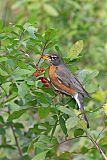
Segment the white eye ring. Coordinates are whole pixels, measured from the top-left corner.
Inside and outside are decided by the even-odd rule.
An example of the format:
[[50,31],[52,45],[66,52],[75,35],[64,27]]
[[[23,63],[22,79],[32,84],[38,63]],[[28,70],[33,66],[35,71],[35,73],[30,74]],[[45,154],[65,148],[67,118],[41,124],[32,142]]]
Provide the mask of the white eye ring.
[[55,60],[57,57],[58,56],[51,56],[51,60]]

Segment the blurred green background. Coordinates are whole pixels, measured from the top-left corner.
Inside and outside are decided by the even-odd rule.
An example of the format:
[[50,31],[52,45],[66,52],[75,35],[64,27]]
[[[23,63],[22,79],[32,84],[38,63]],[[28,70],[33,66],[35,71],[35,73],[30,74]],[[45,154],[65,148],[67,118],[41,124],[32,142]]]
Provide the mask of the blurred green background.
[[[79,70],[83,68],[83,71],[80,75],[80,80],[83,72],[83,77],[84,75],[84,69],[92,71],[99,72],[98,76],[93,78],[90,82],[91,87],[86,86],[87,90],[92,94],[92,99],[88,102],[87,107],[90,111],[97,110],[88,116],[92,127],[90,133],[95,137],[97,137],[100,131],[104,128],[106,128],[107,120],[103,111],[102,106],[106,103],[107,95],[107,0],[98,1],[100,0],[4,0],[0,0],[0,30],[2,34],[4,28],[6,33],[11,24],[19,24],[23,26],[26,22],[30,23],[34,26],[39,29],[40,33],[44,33],[48,28],[52,28],[56,29],[57,33],[56,37],[57,37],[58,42],[57,44],[64,57],[66,57],[66,55],[70,50],[72,46],[76,41],[83,40],[84,44],[84,47],[81,53],[80,58],[73,62],[74,67],[71,64],[71,70],[77,71],[77,66]],[[79,141],[74,142],[71,144],[71,148],[69,144],[59,148],[57,155],[49,158],[49,159],[54,160],[65,160],[69,159],[78,160],[100,160],[102,159],[99,155],[94,149],[89,152],[86,149],[92,146],[88,142],[83,139]],[[4,147],[0,152],[1,157],[7,156],[9,160],[18,159],[14,156],[18,154],[15,151],[15,154],[11,151],[6,148],[6,153]],[[107,135],[106,130],[99,140],[99,142],[102,147],[106,152],[107,142]],[[68,152],[62,155],[63,149],[69,151],[73,152],[78,151],[78,154],[69,155]],[[25,156],[21,160],[29,160],[29,157]],[[24,147],[26,141],[24,138],[23,144],[21,141],[21,145]],[[55,136],[57,137],[59,132],[60,132],[58,128]],[[26,119],[28,120],[29,118],[25,116],[20,120]],[[1,56],[5,54],[0,50]],[[27,126],[29,122],[24,122]],[[10,132],[8,136],[12,138]],[[80,147],[82,153],[79,154]],[[6,158],[1,158],[1,160],[6,160]],[[63,136],[61,132],[61,139]],[[29,124],[31,124],[31,118]],[[0,134],[3,135],[2,131]],[[3,147],[1,144],[1,148]],[[39,119],[42,122],[43,121]],[[12,155],[9,154],[12,153]]]
[[58,29],[58,31],[57,36],[63,51],[63,53],[67,53],[72,44],[76,41],[81,39],[84,40],[84,49],[83,51],[84,55],[81,64],[82,65],[86,67],[98,69],[100,72],[99,77],[100,85],[105,89],[107,88],[106,84],[107,74],[107,36],[106,38],[107,31],[106,26],[107,28],[107,2],[104,0],[101,1],[97,0],[74,0],[76,1],[70,0],[40,0],[42,1],[36,0],[7,0],[3,1],[0,1],[0,16],[3,21],[4,26],[10,24],[8,23],[13,23],[22,24],[26,22],[29,22],[35,24],[36,22],[36,26],[41,30],[44,30],[51,27]]

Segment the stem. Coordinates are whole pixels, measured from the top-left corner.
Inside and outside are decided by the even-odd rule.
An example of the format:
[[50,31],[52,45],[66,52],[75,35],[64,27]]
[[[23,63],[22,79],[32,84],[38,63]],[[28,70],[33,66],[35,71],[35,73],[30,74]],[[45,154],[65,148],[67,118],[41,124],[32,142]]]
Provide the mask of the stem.
[[22,151],[19,145],[19,143],[17,137],[15,133],[15,131],[12,124],[10,126],[14,137],[17,148],[20,155],[21,157],[22,155]]
[[[86,132],[86,137],[93,143],[97,150],[103,158],[105,160],[107,160],[107,157],[104,152],[96,141],[97,140],[94,140],[92,136],[88,134],[88,132],[84,129],[85,134]],[[81,126],[84,128],[82,125]],[[97,137],[98,138],[100,135]]]
[[59,119],[57,119],[53,127],[51,134],[51,141],[52,139],[54,134],[57,126],[58,120]]
[[19,36],[19,43],[21,41],[22,37],[23,36],[25,31],[22,31]]
[[104,159],[105,160],[107,160],[107,157],[104,152],[97,143],[91,136],[87,134],[87,136],[91,141],[93,143],[97,150]]
[[79,136],[65,140],[58,144],[60,145],[66,142],[70,141],[83,137],[88,137],[86,136]]
[[[42,49],[41,56],[43,55],[46,48],[47,42],[48,41],[46,41]],[[43,57],[40,57],[37,63],[38,64],[42,58]]]
[[[10,124],[10,127],[11,129],[15,140],[16,146],[20,156],[24,155],[23,154],[19,144],[18,139],[15,132],[13,125],[14,124]],[[10,116],[10,111],[8,107],[8,113]]]
[[66,140],[61,142],[59,145],[60,145],[68,141],[71,141],[77,139],[77,138],[86,137],[93,143],[97,150],[103,158],[105,160],[107,160],[107,157],[104,152],[97,143],[91,136],[86,133],[86,136],[80,136],[69,139]]
[[[43,47],[41,52],[41,56],[44,54],[45,48],[46,50],[47,41],[46,41]],[[38,70],[38,66],[37,68],[36,64],[39,64],[39,63],[42,58],[43,57],[40,57],[37,63],[33,62],[33,63]],[[30,58],[31,58],[29,54],[27,53],[24,52],[26,51],[24,51],[21,49],[19,49],[20,51],[24,53],[26,54],[25,55]]]
[[95,141],[97,142],[97,140],[98,140],[100,136],[106,128],[105,126],[98,135]]

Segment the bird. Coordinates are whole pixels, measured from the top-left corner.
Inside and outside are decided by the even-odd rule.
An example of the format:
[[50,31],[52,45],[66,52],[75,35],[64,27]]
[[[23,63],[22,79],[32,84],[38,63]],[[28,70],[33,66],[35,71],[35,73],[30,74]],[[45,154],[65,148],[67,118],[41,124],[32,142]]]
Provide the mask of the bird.
[[90,95],[84,88],[80,82],[75,76],[69,69],[67,65],[66,65],[61,57],[56,53],[55,53],[51,55],[42,55],[41,58],[48,61],[49,63],[49,74],[50,82],[55,90],[60,91],[58,92],[63,93],[67,95],[71,96],[71,98],[74,98],[79,108],[79,109],[83,114],[83,118],[85,121],[88,129],[90,127],[89,124],[86,114],[85,114],[83,102],[84,102],[84,97],[90,97]]

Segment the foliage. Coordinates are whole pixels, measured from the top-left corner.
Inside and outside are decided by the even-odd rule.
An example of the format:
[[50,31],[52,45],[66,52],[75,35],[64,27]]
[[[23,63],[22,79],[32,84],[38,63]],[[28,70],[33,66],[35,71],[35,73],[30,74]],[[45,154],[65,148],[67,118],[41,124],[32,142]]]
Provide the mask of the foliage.
[[[0,112],[0,159],[3,160],[39,160],[48,159],[55,160],[64,160],[69,159],[78,160],[82,159],[93,160],[101,160],[102,156],[101,152],[103,151],[107,154],[106,147],[107,149],[107,118],[107,106],[106,102],[107,86],[106,82],[107,74],[107,62],[106,60],[107,56],[106,52],[107,48],[106,32],[107,19],[106,21],[107,12],[106,14],[107,2],[105,1],[87,1],[71,0],[53,1],[47,0],[37,1],[29,0],[25,1],[23,0],[19,1],[13,0],[12,1],[0,2],[0,7],[5,8],[1,12],[3,16],[0,21]],[[87,129],[84,121],[81,117],[74,100],[73,100],[68,96],[60,97],[60,95],[55,93],[49,83],[48,72],[48,64],[39,58],[43,53],[50,54],[56,52],[61,55],[71,71],[76,74],[78,78],[92,97],[85,100],[85,111],[88,117],[90,124],[90,129]]]

